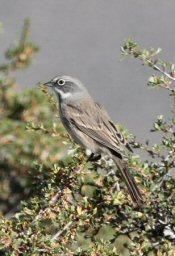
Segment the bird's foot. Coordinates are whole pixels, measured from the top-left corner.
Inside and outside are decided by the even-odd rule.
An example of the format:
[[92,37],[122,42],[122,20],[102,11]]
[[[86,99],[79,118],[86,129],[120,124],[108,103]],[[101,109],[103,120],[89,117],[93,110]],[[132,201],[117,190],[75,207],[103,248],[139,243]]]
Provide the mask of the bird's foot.
[[88,161],[96,162],[101,159],[101,155],[100,154],[96,154],[92,153],[91,154],[88,158],[87,161],[90,162]]

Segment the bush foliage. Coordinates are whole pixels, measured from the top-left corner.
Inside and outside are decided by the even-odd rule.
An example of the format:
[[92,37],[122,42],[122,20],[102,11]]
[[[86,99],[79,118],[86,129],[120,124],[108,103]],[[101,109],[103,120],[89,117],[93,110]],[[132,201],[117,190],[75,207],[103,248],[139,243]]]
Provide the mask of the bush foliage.
[[[119,173],[114,174],[115,167],[103,160],[96,162],[89,162],[81,148],[73,143],[71,139],[65,132],[59,121],[54,100],[43,86],[38,86],[21,91],[16,90],[17,84],[15,72],[20,69],[28,68],[34,55],[39,49],[34,43],[29,41],[29,21],[25,20],[20,41],[5,52],[6,62],[0,66],[0,170],[1,174],[0,181],[0,212],[1,216],[0,225],[0,255],[90,255],[95,256],[104,255],[175,255],[175,191],[174,180],[171,174],[175,168],[175,116],[173,111],[168,118],[159,115],[153,126],[151,132],[159,133],[162,139],[160,144],[154,144],[150,142],[140,143],[134,139],[132,143],[134,147],[149,154],[149,160],[142,161],[138,155],[128,156],[128,163],[133,172],[140,187],[145,201],[144,206],[139,209],[134,207],[126,190],[125,185],[122,181],[118,185]],[[131,55],[158,72],[148,79],[148,86],[158,87],[167,90],[171,98],[175,101],[175,91],[173,83],[175,79],[175,65],[158,59],[160,49],[142,50],[137,43],[129,38],[121,48],[122,56]]]

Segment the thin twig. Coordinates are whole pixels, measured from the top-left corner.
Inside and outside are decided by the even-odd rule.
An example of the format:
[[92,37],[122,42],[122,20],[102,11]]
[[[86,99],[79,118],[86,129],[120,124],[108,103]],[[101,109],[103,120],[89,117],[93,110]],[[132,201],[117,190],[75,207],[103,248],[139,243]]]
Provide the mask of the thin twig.
[[69,229],[69,228],[72,224],[74,221],[75,220],[72,220],[66,224],[63,228],[64,229],[60,230],[53,236],[51,240],[55,240],[61,235],[62,235],[63,232]]
[[[152,60],[146,59],[147,63],[151,65],[154,69],[158,71],[162,74],[169,78],[170,80],[175,81],[175,77],[172,76],[167,72],[163,70],[158,66],[155,64],[154,64]],[[160,86],[163,87],[165,89],[170,90],[168,91],[174,92],[174,89],[171,88],[167,86]],[[140,58],[140,59],[144,60],[141,58]]]
[[160,188],[165,180],[168,179],[166,178],[172,176],[168,173],[167,173],[161,178],[160,183],[159,181],[153,190],[152,188],[152,191],[147,195],[150,195],[156,191],[156,190],[160,189]]
[[48,204],[49,205],[43,208],[45,209],[41,209],[37,215],[35,217],[31,224],[33,225],[36,221],[40,219],[45,211],[48,207],[49,206],[55,205],[54,204],[57,200],[61,194],[61,190],[59,190],[50,200]]
[[[146,58],[145,60],[141,55],[137,57],[139,58],[139,59],[143,61],[146,61],[147,63],[148,64],[156,70],[160,72],[162,74],[170,79],[170,80],[175,81],[175,77],[171,76],[170,73],[167,72],[162,69],[157,65],[153,62],[154,61]],[[162,87],[164,88],[171,91],[172,92],[174,92],[174,89],[171,88],[166,86],[167,87],[163,86]],[[128,53],[132,54],[133,53],[134,55],[134,51],[131,51]]]
[[[31,225],[35,224],[35,222],[36,222],[41,218],[48,207],[54,205],[54,204],[60,196],[62,192],[61,191],[60,189],[50,200],[47,206],[46,206],[41,209],[40,210],[37,215],[36,215],[34,219],[31,223]],[[22,235],[23,235],[27,233],[28,229],[27,229],[23,231],[19,234]]]
[[147,59],[147,62],[153,66],[155,70],[159,71],[161,73],[166,76],[170,79],[174,81],[175,81],[175,77],[173,77],[167,72],[163,70],[158,66],[152,62],[152,61]]

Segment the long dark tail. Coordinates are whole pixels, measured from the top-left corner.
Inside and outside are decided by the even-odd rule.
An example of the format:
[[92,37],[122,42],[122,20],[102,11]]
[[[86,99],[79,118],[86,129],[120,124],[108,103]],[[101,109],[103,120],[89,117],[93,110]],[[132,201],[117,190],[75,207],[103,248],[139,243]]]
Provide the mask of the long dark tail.
[[143,203],[143,199],[141,194],[139,190],[135,180],[131,173],[130,173],[129,169],[126,164],[123,160],[116,157],[113,157],[113,159],[117,165],[121,173],[123,178],[125,181],[129,192],[133,202],[135,204],[138,206],[141,206]]

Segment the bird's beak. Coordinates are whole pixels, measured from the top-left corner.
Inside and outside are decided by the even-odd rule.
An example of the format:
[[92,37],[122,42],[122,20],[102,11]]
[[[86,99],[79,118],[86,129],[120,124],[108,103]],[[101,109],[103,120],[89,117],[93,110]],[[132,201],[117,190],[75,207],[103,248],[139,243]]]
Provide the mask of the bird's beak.
[[47,82],[42,85],[44,85],[50,87],[52,87],[52,83],[51,82]]

